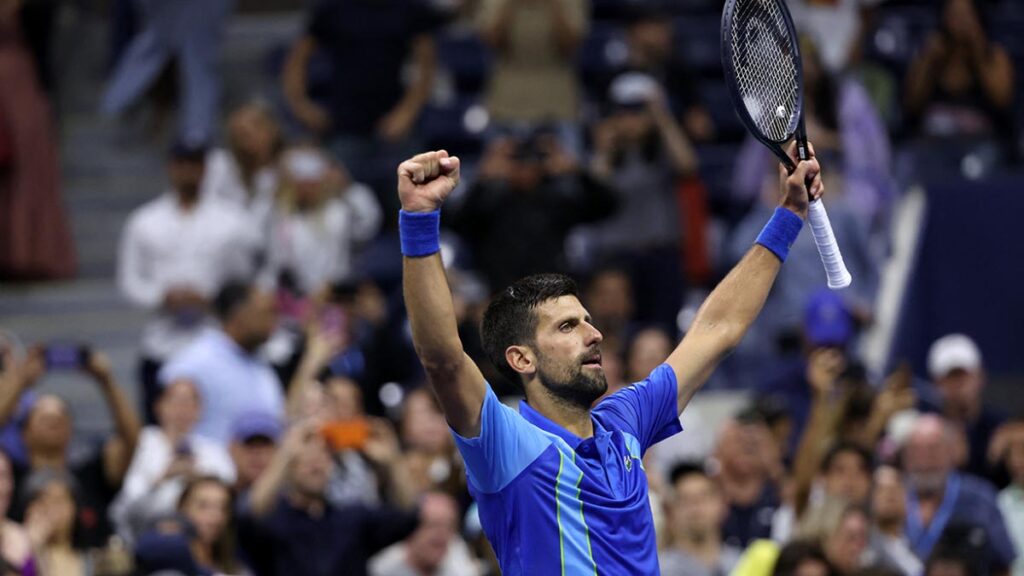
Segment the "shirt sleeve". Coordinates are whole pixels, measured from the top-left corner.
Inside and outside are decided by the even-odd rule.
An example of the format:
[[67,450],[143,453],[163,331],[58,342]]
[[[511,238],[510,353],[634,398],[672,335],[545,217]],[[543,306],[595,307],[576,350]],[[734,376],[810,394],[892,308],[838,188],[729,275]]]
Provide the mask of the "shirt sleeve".
[[481,411],[481,430],[479,436],[472,438],[465,438],[452,431],[457,446],[464,460],[469,481],[479,491],[485,493],[495,493],[503,489],[534,461],[551,444],[551,440],[541,431],[529,423],[514,410],[502,404],[489,385]]
[[683,430],[678,413],[677,384],[674,372],[669,364],[662,364],[651,373],[644,381],[633,384],[609,396],[599,403],[592,413],[608,430],[619,430],[635,437],[640,444],[641,456],[653,445]]
[[147,308],[155,308],[160,304],[163,298],[163,288],[152,276],[148,263],[150,259],[144,248],[141,235],[140,224],[137,215],[133,215],[128,221],[123,230],[118,249],[117,276],[117,283],[122,293],[135,305]]

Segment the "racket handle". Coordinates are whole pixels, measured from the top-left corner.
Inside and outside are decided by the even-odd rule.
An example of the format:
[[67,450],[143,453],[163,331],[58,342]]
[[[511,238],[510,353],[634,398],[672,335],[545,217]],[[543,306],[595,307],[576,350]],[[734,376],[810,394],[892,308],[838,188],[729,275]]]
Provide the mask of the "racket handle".
[[852,281],[852,277],[846,267],[834,235],[827,213],[823,204],[819,199],[809,203],[809,220],[813,237],[826,272],[829,288],[836,290],[849,286]]

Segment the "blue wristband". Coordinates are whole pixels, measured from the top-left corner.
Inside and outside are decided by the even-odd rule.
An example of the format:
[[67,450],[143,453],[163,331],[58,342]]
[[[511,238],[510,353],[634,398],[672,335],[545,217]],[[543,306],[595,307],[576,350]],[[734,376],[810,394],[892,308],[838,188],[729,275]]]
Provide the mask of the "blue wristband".
[[428,256],[440,251],[439,237],[440,233],[440,210],[425,213],[400,211],[399,218],[399,228],[402,254],[407,257],[419,257]]
[[784,262],[792,245],[797,238],[804,224],[803,219],[791,211],[780,206],[776,208],[773,215],[756,239],[756,243],[762,245],[776,255],[780,260]]

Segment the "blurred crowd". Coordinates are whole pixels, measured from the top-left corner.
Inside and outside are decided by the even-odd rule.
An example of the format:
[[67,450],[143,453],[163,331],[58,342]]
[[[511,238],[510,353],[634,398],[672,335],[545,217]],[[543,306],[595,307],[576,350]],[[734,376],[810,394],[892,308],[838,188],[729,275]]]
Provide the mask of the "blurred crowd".
[[[108,114],[169,102],[178,116],[166,157],[166,186],[131,214],[121,231],[116,280],[123,297],[147,312],[134,382],[118,382],[104,353],[87,345],[50,343],[23,347],[7,337],[0,369],[0,574],[335,574],[472,576],[497,573],[442,412],[424,385],[402,306],[394,168],[416,151],[441,147],[463,158],[464,178],[442,216],[443,249],[462,340],[501,397],[516,394],[481,351],[478,325],[490,295],[527,273],[558,271],[581,279],[584,303],[604,335],[603,364],[612,391],[644,378],[670,353],[708,290],[744,254],[777,202],[777,171],[770,153],[743,133],[726,95],[718,57],[719,0],[320,0],[309,3],[301,35],[286,47],[265,93],[222,109],[219,52],[234,5],[230,0],[112,1],[115,56],[101,109]],[[933,343],[924,375],[902,365],[882,374],[864,365],[859,339],[874,320],[880,271],[891,252],[890,217],[906,183],[896,171],[894,145],[925,139],[981,142],[1003,166],[1018,162],[1015,57],[995,28],[1016,3],[974,0],[789,0],[803,41],[807,129],[826,171],[829,215],[855,283],[847,292],[830,293],[810,234],[798,239],[758,322],[707,387],[727,392],[734,409],[718,419],[694,403],[686,433],[653,449],[646,461],[664,575],[1024,575],[1024,415],[1004,414],[982,402],[986,377],[983,353],[967,335],[952,334]],[[12,279],[60,279],[74,274],[74,253],[60,200],[48,54],[40,46],[54,2],[0,0],[0,276]],[[38,391],[37,383],[58,370],[93,379],[109,410],[113,433],[98,443],[77,433],[68,400]],[[139,406],[131,405],[121,386],[138,388]]]

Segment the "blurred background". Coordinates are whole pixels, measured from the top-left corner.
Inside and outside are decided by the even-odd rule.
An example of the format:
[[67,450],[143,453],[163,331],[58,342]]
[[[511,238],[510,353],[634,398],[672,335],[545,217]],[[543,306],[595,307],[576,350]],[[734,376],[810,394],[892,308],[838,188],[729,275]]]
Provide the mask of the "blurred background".
[[[750,246],[778,200],[777,161],[742,128],[726,92],[720,59],[721,0],[0,0],[0,339],[5,350],[0,408],[15,487],[10,515],[25,525],[46,573],[63,573],[54,520],[29,522],[17,500],[41,485],[38,451],[59,453],[66,472],[95,491],[91,520],[96,540],[68,548],[131,550],[136,565],[194,571],[152,560],[177,544],[139,540],[205,473],[244,493],[263,478],[257,518],[276,517],[269,494],[295,483],[265,474],[273,459],[332,477],[326,490],[338,505],[354,502],[418,511],[421,527],[400,534],[425,562],[448,554],[446,531],[465,535],[465,558],[487,558],[457,460],[412,348],[402,302],[394,168],[418,151],[443,149],[463,159],[463,179],[442,217],[443,248],[464,344],[502,397],[516,392],[483,357],[477,326],[490,295],[527,273],[554,271],[572,274],[604,338],[605,371],[613,388],[642,379],[671,351],[709,291]],[[938,425],[957,457],[948,465],[985,478],[991,491],[1024,480],[1004,463],[1024,409],[1024,245],[1015,235],[1024,204],[1023,132],[1024,3],[1013,0],[787,0],[803,40],[808,135],[825,170],[829,215],[854,280],[850,289],[830,293],[809,233],[799,238],[758,322],[683,417],[687,432],[652,456],[652,489],[670,502],[688,477],[679,460],[702,462],[698,472],[717,478],[733,431],[748,445],[773,426],[777,462],[763,467],[779,493],[770,511],[807,504],[787,488],[814,484],[817,465],[797,466],[808,427],[824,439],[846,439],[844,425],[872,430],[854,442],[899,476],[902,444]],[[247,531],[241,510],[239,565],[199,558],[197,567],[279,574],[285,553],[259,559],[262,530]],[[728,543],[740,546],[780,533],[761,530],[726,493]],[[308,416],[324,420],[325,464],[299,440],[288,443]],[[49,399],[64,436],[36,446],[31,424]],[[265,460],[243,481],[244,458],[228,450],[252,439],[269,440]],[[160,509],[137,511],[138,501],[169,477],[182,482]],[[209,469],[199,465],[199,449],[178,442],[193,435],[213,443]],[[933,548],[922,547],[898,573],[921,574]],[[818,409],[845,415],[829,428],[812,428]],[[689,528],[662,525],[666,549]],[[356,570],[364,574],[372,546],[361,539]],[[200,517],[167,533],[202,533]],[[1009,565],[1005,546],[992,562],[992,574]],[[402,487],[387,479],[398,469],[416,485]],[[383,516],[369,520],[400,528],[405,520]],[[268,548],[303,556],[281,541]],[[405,574],[386,563],[376,574]],[[1019,516],[1009,531],[1024,540]],[[805,452],[824,458],[824,443]]]

